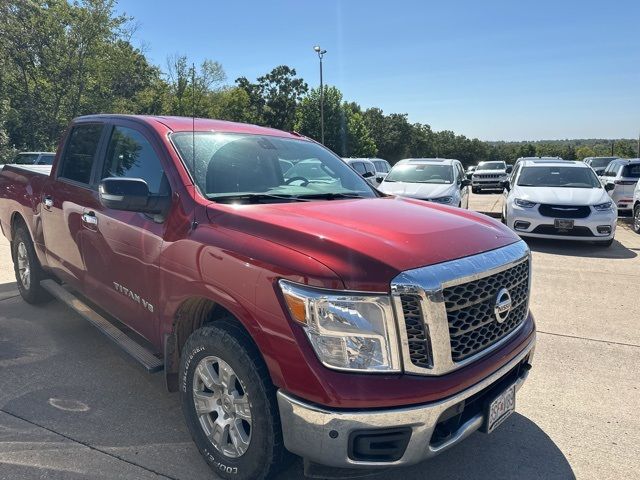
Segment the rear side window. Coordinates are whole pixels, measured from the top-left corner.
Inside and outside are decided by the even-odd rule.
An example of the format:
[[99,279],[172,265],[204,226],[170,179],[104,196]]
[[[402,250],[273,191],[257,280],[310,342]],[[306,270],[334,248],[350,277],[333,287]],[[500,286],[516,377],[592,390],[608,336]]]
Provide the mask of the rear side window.
[[362,175],[362,174],[366,173],[366,171],[365,166],[363,162],[354,162],[353,165],[352,165],[355,170]]
[[103,129],[103,125],[99,124],[88,124],[73,127],[68,140],[62,159],[61,169],[59,177],[64,178],[85,184],[91,183],[91,174],[95,156]]
[[54,154],[43,154],[38,161],[39,166],[40,165],[52,165],[54,160],[55,156]]
[[113,131],[108,147],[105,161],[101,178],[114,177],[140,178],[146,181],[150,194],[165,193],[162,187],[164,172],[161,163],[152,146],[140,132],[126,127],[116,126]]
[[621,176],[623,177],[630,178],[640,178],[640,164],[634,164],[630,165],[627,165],[623,167]]

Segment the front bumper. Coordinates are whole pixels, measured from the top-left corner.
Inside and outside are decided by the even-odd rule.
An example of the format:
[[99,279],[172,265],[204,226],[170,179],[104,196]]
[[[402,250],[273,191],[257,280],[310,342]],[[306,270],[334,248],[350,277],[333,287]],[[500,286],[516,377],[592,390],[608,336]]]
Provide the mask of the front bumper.
[[[617,212],[613,210],[601,212],[592,212],[588,217],[574,219],[574,229],[565,232],[557,231],[554,226],[555,218],[541,215],[538,211],[538,207],[528,209],[512,205],[507,214],[507,225],[521,237],[543,238],[578,241],[605,241],[614,238],[617,224]],[[598,233],[598,227],[610,226],[610,233]],[[516,228],[516,224],[522,225],[522,221],[529,226]]]
[[493,180],[480,180],[472,179],[472,188],[478,189],[497,190],[503,190],[503,186],[502,182],[506,180],[506,178],[501,179],[500,178]]
[[[336,468],[373,468],[415,464],[434,456],[458,443],[483,426],[485,421],[483,408],[476,411],[486,397],[494,394],[492,387],[506,388],[507,384],[515,383],[517,390],[523,384],[532,360],[535,344],[535,335],[523,350],[507,364],[475,385],[455,395],[438,402],[402,408],[375,410],[331,410],[299,400],[280,390],[277,395],[285,445],[288,450],[312,462]],[[403,429],[410,432],[408,442],[397,458],[392,460],[375,460],[358,458],[354,451],[354,436],[361,432],[371,435],[378,431],[383,434],[391,430],[397,431]],[[435,433],[439,423],[452,416],[452,412],[461,418],[456,428],[450,430],[446,437]]]

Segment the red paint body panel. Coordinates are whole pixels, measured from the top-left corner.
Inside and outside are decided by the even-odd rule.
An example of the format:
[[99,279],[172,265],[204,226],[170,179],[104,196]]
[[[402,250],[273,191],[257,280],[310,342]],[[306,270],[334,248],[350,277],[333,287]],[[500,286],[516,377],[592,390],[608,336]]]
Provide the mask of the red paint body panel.
[[[192,131],[191,118],[112,116],[80,117],[76,123],[88,121],[133,126],[143,132],[160,156],[172,190],[172,206],[165,222],[158,224],[141,214],[108,210],[100,205],[95,188],[83,189],[56,178],[57,165],[64,142],[63,138],[49,178],[9,165],[0,174],[0,223],[6,236],[11,239],[11,222],[15,214],[24,219],[32,233],[41,264],[149,340],[160,353],[164,337],[173,331],[178,309],[187,300],[201,296],[221,304],[241,321],[259,347],[275,384],[302,398],[331,407],[362,408],[397,406],[436,401],[469,387],[504,365],[524,347],[535,330],[532,317],[513,340],[475,363],[442,377],[345,373],[329,370],[320,364],[300,327],[291,322],[285,312],[276,282],[282,278],[323,288],[389,292],[391,280],[402,271],[492,250],[519,240],[517,236],[499,222],[475,213],[398,197],[236,206],[214,203],[199,195],[168,137],[172,131]],[[196,119],[196,131],[238,132],[298,138],[302,137],[266,128],[228,122]],[[153,312],[144,309],[113,288],[115,281],[154,305]],[[97,229],[89,229],[78,220],[85,209],[92,209],[98,218]],[[41,201],[46,193],[54,197],[54,207],[46,210]],[[199,227],[191,228],[194,219]]]

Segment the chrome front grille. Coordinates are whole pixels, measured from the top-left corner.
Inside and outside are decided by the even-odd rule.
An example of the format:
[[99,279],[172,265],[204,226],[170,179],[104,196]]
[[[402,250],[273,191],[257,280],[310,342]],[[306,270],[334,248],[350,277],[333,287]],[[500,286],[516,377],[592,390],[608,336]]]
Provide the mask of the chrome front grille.
[[[512,331],[524,321],[528,299],[529,271],[529,261],[527,260],[513,267],[493,275],[470,282],[445,288],[443,292],[450,336],[452,361],[458,362],[473,355],[495,343]],[[503,288],[507,288],[511,296],[511,309],[506,319],[500,324],[496,319],[494,312],[497,293]]]
[[[391,283],[394,306],[399,323],[399,332],[405,372],[423,375],[442,375],[462,367],[489,353],[512,337],[524,324],[528,313],[530,282],[530,253],[526,244],[521,241],[507,246],[472,256],[406,271],[397,276]],[[498,317],[496,306],[504,288],[508,289],[511,300],[511,309]]]

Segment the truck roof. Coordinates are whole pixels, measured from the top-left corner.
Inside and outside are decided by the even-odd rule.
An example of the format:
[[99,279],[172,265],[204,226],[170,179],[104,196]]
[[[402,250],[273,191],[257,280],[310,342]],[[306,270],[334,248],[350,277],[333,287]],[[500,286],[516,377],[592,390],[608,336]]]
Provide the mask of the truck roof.
[[228,133],[242,133],[275,136],[300,139],[305,137],[296,133],[290,133],[271,128],[248,124],[228,121],[212,119],[172,116],[135,115],[113,114],[97,114],[78,117],[74,119],[74,123],[95,120],[124,119],[145,124],[156,130],[162,130],[162,126],[167,129],[173,132],[188,131],[196,131],[201,132],[212,131]]

